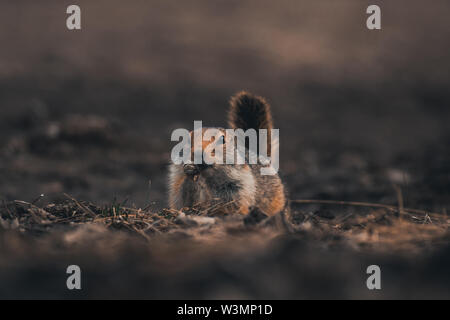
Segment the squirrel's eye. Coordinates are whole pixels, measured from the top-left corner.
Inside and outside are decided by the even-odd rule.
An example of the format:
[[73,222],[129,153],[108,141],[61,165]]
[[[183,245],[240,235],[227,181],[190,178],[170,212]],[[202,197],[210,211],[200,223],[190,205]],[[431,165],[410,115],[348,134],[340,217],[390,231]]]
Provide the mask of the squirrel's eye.
[[220,145],[225,143],[225,138],[226,137],[222,136],[218,139],[217,144],[218,145]]

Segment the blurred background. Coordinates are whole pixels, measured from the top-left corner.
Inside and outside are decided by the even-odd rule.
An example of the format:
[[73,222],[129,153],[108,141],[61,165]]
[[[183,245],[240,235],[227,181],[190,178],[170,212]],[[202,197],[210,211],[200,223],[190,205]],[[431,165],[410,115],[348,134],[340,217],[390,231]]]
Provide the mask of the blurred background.
[[[280,129],[280,169],[291,199],[320,199],[375,202],[396,205],[401,193],[405,207],[447,213],[450,208],[450,72],[450,9],[449,0],[339,0],[286,0],[122,1],[0,0],[0,218],[0,297],[52,298],[266,298],[449,298],[450,253],[447,216],[439,214],[442,224],[433,215],[409,224],[389,213],[376,212],[362,219],[362,213],[373,210],[325,206],[325,211],[301,205],[294,209],[293,222],[299,231],[290,235],[271,228],[271,219],[258,230],[241,223],[219,221],[208,228],[187,226],[166,214],[169,232],[143,234],[110,231],[100,223],[18,224],[10,211],[17,207],[16,199],[32,202],[45,194],[37,203],[38,207],[64,198],[64,192],[81,201],[89,201],[100,207],[127,200],[127,206],[150,207],[149,218],[167,206],[166,176],[172,145],[170,134],[174,128],[192,128],[194,120],[202,120],[205,126],[224,126],[229,97],[239,90],[247,90],[267,98],[272,105],[275,126]],[[83,268],[83,291],[66,291],[66,266],[76,263]],[[366,266],[376,263],[383,269],[382,292],[366,290]],[[75,3],[81,7],[82,31],[66,30],[66,7]],[[373,3],[381,7],[382,30],[366,29],[366,8]],[[30,208],[17,213],[18,218],[35,220]],[[77,206],[71,202],[66,214],[74,216]],[[45,208],[57,211],[59,206]]]
[[[369,1],[362,0],[278,1],[254,0],[166,1],[76,1],[82,11],[82,31],[69,31],[66,27],[68,1],[2,1],[0,8],[0,196],[7,200],[19,199],[31,201],[43,192],[46,201],[54,201],[66,192],[77,198],[101,204],[124,199],[139,207],[151,203],[156,208],[166,207],[166,170],[171,149],[170,134],[174,128],[192,128],[194,120],[202,120],[206,126],[224,126],[228,99],[235,92],[244,89],[266,97],[272,104],[276,127],[280,129],[280,153],[281,169],[292,199],[329,199],[396,203],[394,184],[401,187],[406,206],[444,212],[449,208],[450,157],[449,90],[450,7],[447,0]],[[366,28],[366,7],[378,3],[382,12],[382,30],[371,31]]]

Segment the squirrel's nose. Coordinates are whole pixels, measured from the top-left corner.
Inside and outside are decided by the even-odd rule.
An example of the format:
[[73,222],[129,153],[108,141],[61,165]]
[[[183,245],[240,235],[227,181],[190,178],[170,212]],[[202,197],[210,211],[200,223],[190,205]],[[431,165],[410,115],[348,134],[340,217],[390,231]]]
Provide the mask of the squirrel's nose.
[[184,164],[183,167],[184,173],[188,175],[195,175],[199,173],[199,168],[194,164]]
[[190,175],[194,175],[199,174],[201,170],[205,169],[208,165],[206,164],[184,164],[183,167],[185,174]]

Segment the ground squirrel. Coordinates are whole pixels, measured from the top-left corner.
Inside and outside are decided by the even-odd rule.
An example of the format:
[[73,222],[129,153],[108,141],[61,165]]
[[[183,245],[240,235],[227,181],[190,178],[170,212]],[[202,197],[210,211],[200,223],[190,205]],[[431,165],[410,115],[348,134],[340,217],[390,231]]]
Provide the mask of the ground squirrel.
[[[278,174],[268,175],[262,175],[260,170],[263,164],[246,164],[177,164],[171,163],[169,169],[169,202],[170,208],[178,210],[187,207],[198,205],[208,208],[213,208],[227,214],[237,213],[247,215],[253,210],[257,209],[270,216],[277,214],[285,208],[286,202],[285,189]],[[273,129],[273,124],[270,107],[264,98],[245,92],[240,92],[231,98],[228,114],[228,125],[233,129],[256,129]],[[219,141],[202,141],[201,148],[206,148],[212,143],[222,143],[226,154],[228,145],[236,140],[229,140],[224,128],[214,128],[221,133]],[[270,130],[268,130],[268,142],[267,149],[269,156],[272,148],[278,148],[278,144],[271,143]],[[195,151],[191,149],[191,156]],[[191,138],[194,133],[190,131]]]

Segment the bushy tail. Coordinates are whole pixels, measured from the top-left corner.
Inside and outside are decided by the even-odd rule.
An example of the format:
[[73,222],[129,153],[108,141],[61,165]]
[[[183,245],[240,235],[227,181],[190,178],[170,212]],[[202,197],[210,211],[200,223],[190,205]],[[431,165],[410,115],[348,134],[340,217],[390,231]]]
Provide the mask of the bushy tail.
[[273,129],[273,124],[270,107],[264,98],[252,94],[244,91],[242,91],[233,96],[230,101],[230,107],[228,115],[228,123],[231,128],[235,129],[240,128],[244,130],[250,129],[252,128],[256,130],[261,129]]
[[270,155],[271,148],[278,147],[276,146],[271,146],[271,135],[269,129],[273,129],[273,123],[270,106],[264,98],[244,91],[242,91],[233,96],[230,101],[230,108],[228,114],[228,125],[233,129],[243,129],[244,131],[248,129],[268,129],[268,151]]

